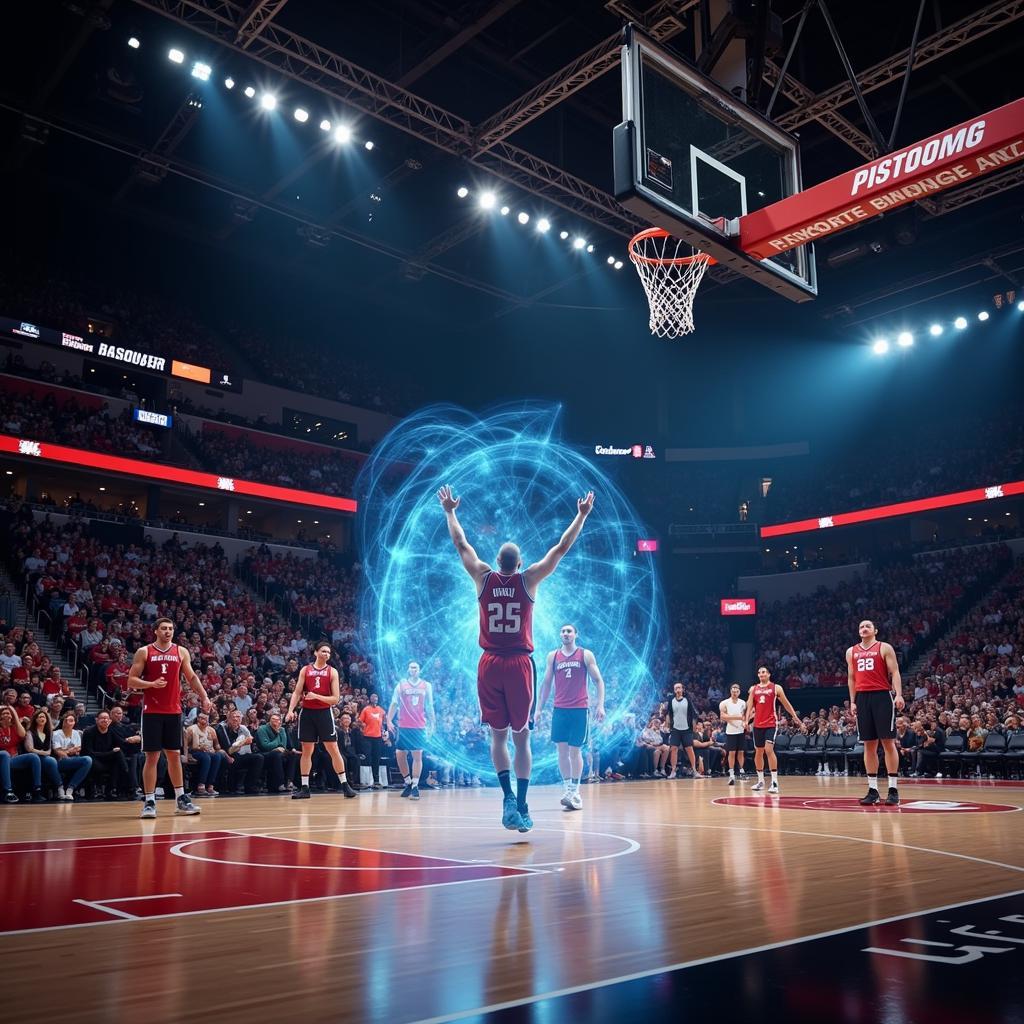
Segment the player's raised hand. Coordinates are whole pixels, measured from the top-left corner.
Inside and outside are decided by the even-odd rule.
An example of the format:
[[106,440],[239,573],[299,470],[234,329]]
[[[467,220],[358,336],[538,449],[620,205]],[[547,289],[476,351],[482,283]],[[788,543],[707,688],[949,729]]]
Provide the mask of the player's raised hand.
[[594,502],[594,491],[588,491],[585,497],[578,499],[578,510],[584,517],[590,514],[593,508]]
[[461,499],[454,496],[450,485],[443,485],[436,494],[442,507],[446,513],[457,509],[460,505]]

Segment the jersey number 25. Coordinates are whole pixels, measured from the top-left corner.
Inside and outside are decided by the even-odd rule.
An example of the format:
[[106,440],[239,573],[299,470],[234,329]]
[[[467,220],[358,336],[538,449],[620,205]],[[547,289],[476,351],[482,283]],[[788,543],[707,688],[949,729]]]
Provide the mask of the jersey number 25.
[[499,603],[488,604],[488,632],[493,633],[519,633],[521,625],[520,603],[511,603],[506,606]]

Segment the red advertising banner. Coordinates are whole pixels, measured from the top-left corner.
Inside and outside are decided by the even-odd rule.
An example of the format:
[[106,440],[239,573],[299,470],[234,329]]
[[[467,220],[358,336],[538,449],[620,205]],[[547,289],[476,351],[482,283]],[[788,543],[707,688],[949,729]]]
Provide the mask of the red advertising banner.
[[740,218],[739,245],[746,253],[760,259],[769,258],[848,227],[905,204],[1005,168],[1024,159],[1024,97],[850,171]]
[[639,539],[637,542],[637,552],[658,552],[658,543],[657,539]]
[[725,598],[720,600],[720,614],[723,616],[752,616],[756,614],[756,598]]
[[0,452],[33,457],[44,461],[104,470],[169,484],[178,484],[210,491],[224,492],[329,510],[351,513],[357,512],[357,502],[352,499],[260,483],[119,456],[114,456],[0,434]]
[[1016,495],[1024,494],[1024,481],[1017,481],[926,498],[815,518],[761,527],[759,536],[766,538],[853,524],[927,511]]

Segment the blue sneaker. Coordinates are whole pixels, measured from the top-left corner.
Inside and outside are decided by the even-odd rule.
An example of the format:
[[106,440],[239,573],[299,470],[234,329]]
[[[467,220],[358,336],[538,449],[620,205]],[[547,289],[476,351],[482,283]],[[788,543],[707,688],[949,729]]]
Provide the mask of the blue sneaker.
[[502,825],[507,829],[513,831],[524,831],[522,819],[518,810],[516,797],[510,794],[504,797],[503,804]]
[[522,810],[518,812],[520,817],[519,832],[524,833],[530,831],[533,827],[533,822],[526,805]]

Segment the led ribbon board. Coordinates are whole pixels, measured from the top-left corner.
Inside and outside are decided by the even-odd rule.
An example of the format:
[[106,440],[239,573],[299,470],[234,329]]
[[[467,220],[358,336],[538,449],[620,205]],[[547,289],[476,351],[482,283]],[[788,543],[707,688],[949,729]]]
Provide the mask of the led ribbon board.
[[[493,566],[501,543],[511,539],[520,546],[525,566],[539,559],[555,544],[576,513],[576,500],[592,488],[597,499],[581,535],[553,575],[540,584],[533,619],[538,688],[542,678],[546,654],[559,646],[559,628],[568,621],[577,627],[580,645],[593,651],[607,686],[605,727],[593,726],[599,746],[635,741],[636,727],[624,717],[632,711],[645,718],[659,694],[653,666],[667,655],[666,617],[660,583],[653,560],[634,557],[636,537],[647,534],[622,491],[595,463],[559,439],[557,407],[534,405],[501,408],[481,418],[455,406],[433,406],[403,420],[375,447],[356,483],[361,510],[358,527],[364,577],[359,614],[373,657],[383,703],[412,660],[420,662],[423,677],[433,683],[438,730],[428,739],[426,751],[467,771],[493,777],[487,730],[481,724],[476,688],[479,618],[476,590],[453,547],[436,491],[447,483],[462,500],[457,515],[478,555]],[[556,750],[549,740],[551,702],[537,717],[533,748],[537,772],[556,768]],[[404,476],[394,471],[399,464],[412,470]]]
[[766,538],[860,523],[887,518],[1024,494],[1024,480],[1011,483],[1001,484],[849,512],[761,527],[759,536]]
[[124,457],[107,455],[54,444],[4,435],[0,435],[0,452],[34,457],[46,462],[77,466],[94,470],[104,470],[167,484],[178,484],[209,491],[231,492],[242,496],[253,497],[329,510],[352,513],[357,511],[357,502],[352,499],[266,484]]

